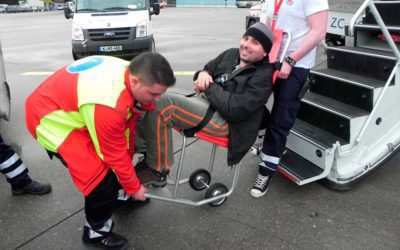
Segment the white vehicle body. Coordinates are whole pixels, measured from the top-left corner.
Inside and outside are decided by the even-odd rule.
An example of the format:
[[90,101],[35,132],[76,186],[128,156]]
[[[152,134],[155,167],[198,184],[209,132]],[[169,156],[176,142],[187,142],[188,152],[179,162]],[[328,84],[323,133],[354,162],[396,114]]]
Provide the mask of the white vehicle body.
[[0,118],[2,119],[9,120],[10,112],[10,93],[8,84],[6,80],[5,66],[1,47],[1,41],[0,44]]
[[[97,54],[118,56],[121,57],[133,57],[145,51],[154,51],[155,47],[151,18],[151,14],[159,14],[159,4],[146,0],[126,0],[106,1],[76,0],[74,4],[70,2],[66,4],[66,18],[73,16],[72,25],[72,53],[75,60],[83,57]],[[67,13],[68,9],[71,12]]]
[[[345,29],[345,25],[350,23],[352,16],[355,14],[341,10],[335,11],[330,9],[329,13],[327,30],[326,41],[329,45],[343,45],[344,43]],[[262,0],[260,5],[257,5],[250,8],[249,14],[246,18],[246,28],[258,21],[265,22],[266,20],[266,11],[267,3],[263,0]],[[359,23],[361,20],[361,16],[358,21]]]

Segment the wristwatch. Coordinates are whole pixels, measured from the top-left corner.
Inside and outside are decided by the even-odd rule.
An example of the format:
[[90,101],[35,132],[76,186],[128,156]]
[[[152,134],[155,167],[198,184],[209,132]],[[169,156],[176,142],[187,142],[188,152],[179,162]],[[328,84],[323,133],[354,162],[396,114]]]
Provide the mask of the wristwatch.
[[288,55],[285,59],[286,64],[287,63],[292,67],[294,67],[296,63],[296,61],[292,58],[289,56]]

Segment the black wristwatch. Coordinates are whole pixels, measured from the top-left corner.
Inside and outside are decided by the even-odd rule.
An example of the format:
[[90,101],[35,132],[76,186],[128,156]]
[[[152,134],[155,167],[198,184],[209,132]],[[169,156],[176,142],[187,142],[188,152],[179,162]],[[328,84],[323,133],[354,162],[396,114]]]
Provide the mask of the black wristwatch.
[[294,67],[296,63],[296,61],[292,58],[289,56],[288,55],[285,59],[286,64],[287,63],[292,67]]

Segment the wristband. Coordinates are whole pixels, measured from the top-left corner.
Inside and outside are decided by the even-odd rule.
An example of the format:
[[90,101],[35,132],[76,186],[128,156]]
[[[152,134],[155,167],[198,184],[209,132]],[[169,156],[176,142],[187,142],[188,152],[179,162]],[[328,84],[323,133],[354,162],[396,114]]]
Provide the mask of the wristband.
[[296,63],[296,61],[292,58],[289,56],[288,55],[285,59],[286,64],[287,63],[292,67],[294,67]]

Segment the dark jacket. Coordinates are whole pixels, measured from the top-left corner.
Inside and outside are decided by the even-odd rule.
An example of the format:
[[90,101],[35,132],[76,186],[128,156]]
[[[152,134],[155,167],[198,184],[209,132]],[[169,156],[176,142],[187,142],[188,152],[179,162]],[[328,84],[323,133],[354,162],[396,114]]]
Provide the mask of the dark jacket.
[[[260,126],[263,115],[263,109],[272,91],[272,66],[267,60],[245,67],[235,74],[222,84],[215,83],[205,90],[205,94],[210,103],[225,119],[229,125],[229,144],[227,161],[228,165],[237,164],[244,156],[248,151],[255,140]],[[228,49],[217,57],[206,64],[204,68],[213,77],[214,81],[222,75],[226,73],[231,73],[239,63],[239,49]],[[198,73],[195,74],[196,80]]]

